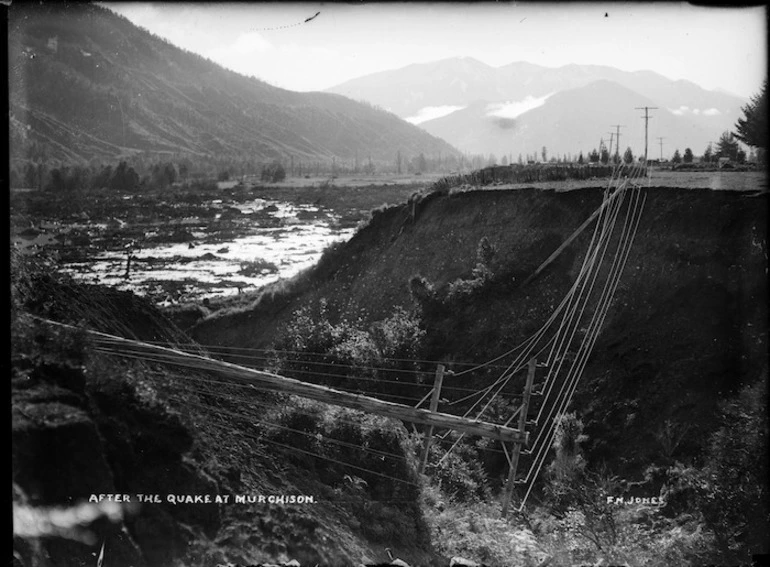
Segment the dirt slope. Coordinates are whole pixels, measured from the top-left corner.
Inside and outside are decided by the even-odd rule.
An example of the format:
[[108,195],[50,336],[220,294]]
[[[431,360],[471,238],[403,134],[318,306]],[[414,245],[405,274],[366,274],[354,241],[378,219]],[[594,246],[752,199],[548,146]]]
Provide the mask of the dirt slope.
[[[756,380],[767,365],[767,196],[733,192],[655,187],[646,190],[648,200],[622,281],[573,405],[587,420],[591,457],[609,461],[632,475],[661,455],[659,431],[667,418],[689,430],[678,451],[689,452],[701,443],[711,427],[716,402],[736,391],[740,385]],[[425,358],[483,362],[518,344],[545,321],[576,277],[592,231],[586,230],[539,278],[523,289],[518,286],[601,204],[601,188],[564,192],[528,189],[435,194],[374,215],[372,222],[316,268],[303,292],[204,320],[192,332],[200,343],[242,347],[268,347],[298,307],[324,297],[343,315],[360,315],[372,322],[386,317],[396,305],[415,307],[408,290],[408,280],[419,273],[439,289],[460,277],[470,278],[479,242],[485,236],[497,250],[498,285],[442,317],[423,318],[428,334],[424,354]]]

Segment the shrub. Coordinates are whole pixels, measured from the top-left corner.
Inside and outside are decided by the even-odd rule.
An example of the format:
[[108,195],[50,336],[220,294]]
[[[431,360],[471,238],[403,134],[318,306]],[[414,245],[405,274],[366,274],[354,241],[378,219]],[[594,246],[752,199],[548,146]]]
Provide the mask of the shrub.
[[[398,307],[390,317],[368,326],[359,318],[352,320],[345,319],[332,323],[328,302],[322,298],[318,303],[297,310],[283,332],[274,343],[275,365],[282,371],[290,374],[294,371],[299,379],[316,381],[335,386],[347,385],[369,393],[386,393],[401,394],[399,384],[389,385],[400,380],[407,382],[414,381],[414,364],[402,359],[414,359],[418,354],[424,333],[419,327],[419,318]],[[382,375],[388,382],[377,382],[356,383],[355,377],[376,378]],[[402,376],[396,371],[400,369],[410,371]]]
[[267,428],[266,436],[287,446],[319,455],[296,454],[294,459],[313,472],[327,485],[340,487],[356,478],[361,479],[355,483],[361,496],[382,500],[416,500],[418,496],[415,464],[404,428],[385,418],[353,410],[307,400],[289,399],[283,406],[265,420],[276,425]]
[[[471,503],[489,500],[491,494],[487,474],[482,465],[479,453],[475,447],[469,443],[459,442],[447,456],[447,447],[441,447],[437,442],[431,445],[427,466],[427,471],[433,482],[449,500],[456,502]],[[456,439],[457,434],[451,435],[448,440]]]
[[767,389],[766,374],[755,384],[746,386],[737,397],[722,404],[720,412],[721,427],[712,436],[701,467],[687,466],[680,463],[669,470],[669,499],[689,512],[696,511],[700,516],[706,528],[713,536],[716,549],[714,560],[733,563],[747,561],[753,553],[767,553],[770,528],[770,509],[767,483],[768,473],[768,421],[765,403]]
[[475,294],[485,289],[492,280],[494,276],[492,265],[497,253],[496,249],[490,242],[487,237],[483,237],[478,243],[476,255],[476,264],[472,271],[472,277],[468,279],[464,279],[460,278],[449,284],[444,301],[450,303],[466,300]]
[[240,268],[238,273],[247,276],[257,276],[266,272],[269,273],[278,273],[278,267],[273,263],[263,259],[258,259],[251,261],[245,261],[240,263]]

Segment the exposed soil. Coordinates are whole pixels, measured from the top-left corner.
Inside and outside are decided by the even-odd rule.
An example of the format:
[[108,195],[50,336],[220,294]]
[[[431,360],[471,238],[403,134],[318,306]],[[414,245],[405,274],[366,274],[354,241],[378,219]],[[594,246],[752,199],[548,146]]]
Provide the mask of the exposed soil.
[[[572,406],[586,419],[590,455],[595,461],[606,461],[627,477],[640,476],[647,466],[663,458],[657,435],[666,419],[691,426],[675,457],[693,453],[712,430],[716,404],[746,383],[755,381],[767,366],[767,194],[655,187],[646,190],[648,200],[622,281]],[[476,248],[484,236],[497,248],[498,283],[444,316],[425,321],[429,332],[423,358],[481,363],[508,351],[538,329],[574,281],[591,233],[587,230],[536,280],[521,290],[518,286],[600,205],[602,189],[561,192],[529,189],[435,194],[375,215],[369,225],[316,269],[304,292],[216,314],[200,322],[191,332],[201,344],[256,348],[267,348],[299,307],[325,297],[340,316],[375,321],[388,317],[395,305],[415,308],[406,284],[413,275],[423,275],[439,290],[459,278],[468,278],[476,262]],[[492,372],[462,384],[471,387],[487,384]],[[512,394],[521,391],[521,380],[510,385]]]

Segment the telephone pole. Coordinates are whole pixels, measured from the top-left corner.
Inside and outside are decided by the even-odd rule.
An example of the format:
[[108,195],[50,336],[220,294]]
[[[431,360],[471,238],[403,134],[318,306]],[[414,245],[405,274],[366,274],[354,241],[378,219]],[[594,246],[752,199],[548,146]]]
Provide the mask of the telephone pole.
[[644,118],[645,122],[645,152],[644,150],[645,167],[647,166],[648,148],[648,130],[649,110],[659,109],[656,107],[650,107],[644,106],[646,107],[637,107],[634,109],[643,109],[645,112]]
[[621,127],[625,127],[625,125],[613,125],[616,129],[615,139],[616,141],[616,153],[619,158],[620,140],[620,129]]
[[666,138],[662,137],[658,137],[657,139],[659,140],[660,148],[660,160],[662,163],[663,159],[663,140]]
[[[518,431],[522,434],[525,430],[530,400],[536,368],[536,359],[532,358],[529,362],[528,367],[528,373],[522,399],[522,403],[519,412]],[[504,496],[501,513],[503,519],[507,514],[516,479],[516,475],[521,449],[521,443],[515,443],[512,452],[509,473],[505,487]]]
[[609,151],[610,156],[612,156],[612,148],[614,133],[610,132],[609,131],[610,136],[610,140]]
[[[434,413],[437,411],[445,369],[445,365],[439,364],[434,379],[434,386],[432,392],[430,407],[430,411]],[[434,427],[430,426],[425,436],[424,443],[423,452],[419,468],[419,472],[421,475],[424,471],[427,463]]]

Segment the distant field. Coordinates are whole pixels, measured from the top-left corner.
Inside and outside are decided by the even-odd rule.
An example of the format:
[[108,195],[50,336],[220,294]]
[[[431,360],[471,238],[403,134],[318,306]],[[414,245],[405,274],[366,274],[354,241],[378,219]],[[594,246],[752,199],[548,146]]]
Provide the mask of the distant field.
[[[679,172],[667,170],[652,170],[650,176],[650,186],[663,187],[697,189],[702,188],[716,190],[747,191],[759,191],[768,189],[767,176],[764,172],[747,172],[725,171],[700,172],[694,171]],[[598,179],[540,182],[496,185],[494,189],[514,189],[530,187],[562,191],[601,186],[607,182],[608,178],[596,178]]]
[[258,184],[262,186],[280,188],[285,187],[322,187],[326,185],[332,185],[338,187],[360,187],[388,185],[429,185],[444,176],[444,174],[432,173],[427,173],[422,175],[404,174],[350,175],[333,177],[329,176],[293,177],[288,177],[284,182],[273,184]]
[[341,213],[365,215],[367,211],[386,205],[405,203],[413,193],[428,190],[434,182],[442,177],[437,174],[427,174],[422,176],[406,175],[348,176],[333,178],[313,177],[309,179],[296,177],[289,178],[283,183],[254,185],[250,190],[253,195],[298,204],[309,204],[331,208]]

